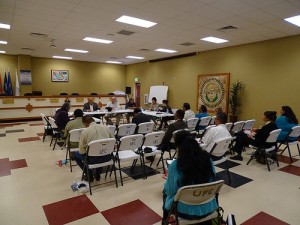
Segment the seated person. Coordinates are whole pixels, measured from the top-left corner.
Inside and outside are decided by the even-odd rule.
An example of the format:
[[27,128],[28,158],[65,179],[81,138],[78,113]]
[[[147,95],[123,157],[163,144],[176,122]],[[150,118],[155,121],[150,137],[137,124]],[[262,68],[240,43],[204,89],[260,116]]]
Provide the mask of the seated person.
[[[275,122],[278,128],[278,129],[282,129],[279,135],[278,140],[278,141],[282,142],[286,140],[286,138],[291,131],[293,127],[297,126],[298,125],[298,121],[292,109],[288,106],[282,106],[281,113],[280,111],[281,116],[278,117]],[[293,141],[297,139],[298,138],[292,139],[290,137],[289,141]]]
[[[202,150],[198,143],[191,135],[188,131],[179,131],[175,137],[175,142],[178,147],[178,158],[171,163],[168,168],[168,174],[167,179],[164,185],[163,196],[163,217],[162,224],[168,224],[166,220],[176,194],[179,188],[189,185],[208,183],[214,181],[215,175],[215,170],[209,155],[207,152]],[[215,198],[203,205],[189,205],[179,202],[178,205],[178,216],[187,219],[201,219],[214,211],[219,207]],[[209,225],[213,223],[210,221],[201,224]]]
[[[76,109],[74,112],[74,120],[69,121],[66,126],[64,132],[64,138],[67,138],[70,131],[76,129],[83,128],[85,127],[82,121],[83,113],[84,112],[80,109]],[[71,142],[69,147],[72,148],[78,148],[79,144],[79,139],[78,142]]]
[[132,123],[135,123],[137,126],[135,132],[136,134],[138,130],[138,125],[141,123],[149,122],[151,121],[150,116],[147,115],[142,113],[141,109],[139,108],[135,108],[133,113],[134,115],[132,119]]
[[185,121],[191,118],[195,118],[195,114],[190,108],[190,104],[188,103],[184,103],[183,106],[183,111],[185,112],[184,117],[184,119]]
[[187,128],[187,125],[185,121],[183,121],[184,115],[184,111],[180,109],[176,111],[174,118],[175,118],[175,122],[169,125],[167,130],[166,131],[161,143],[158,148],[162,150],[163,151],[167,151],[170,149],[175,147],[174,144],[170,143],[171,138],[172,140],[173,133],[174,131]]
[[[196,114],[195,117],[200,119],[199,120],[200,123],[200,120],[201,118],[209,116],[207,112],[207,109],[205,105],[201,105],[199,109],[199,113]],[[201,128],[199,125],[199,123],[198,124],[196,126],[196,130],[202,130],[206,128],[202,126]]]
[[[130,98],[128,102],[126,104],[125,109],[135,109],[136,107],[136,103],[135,103],[133,98]],[[127,124],[128,123],[130,123],[130,117],[131,117],[135,114],[131,113],[126,113]]]
[[152,102],[149,108],[149,110],[154,111],[158,111],[159,105],[157,102],[157,101],[156,97],[153,97],[152,100]]
[[[83,117],[82,120],[83,123],[86,128],[81,134],[79,144],[79,152],[75,152],[75,160],[80,168],[83,170],[84,168],[84,161],[86,157],[86,148],[89,142],[96,140],[99,140],[109,138],[113,138],[113,136],[108,127],[103,125],[96,124],[92,116],[88,115]],[[110,160],[112,156],[110,155],[106,155],[104,156],[98,156],[90,157],[88,158],[89,162],[89,163],[94,164],[106,162]],[[91,170],[87,171],[88,170],[84,171],[85,176],[84,178],[87,182],[87,172],[89,172],[90,181],[93,182],[94,179],[93,174]],[[100,181],[100,175],[102,171],[101,168],[97,168],[95,172],[95,177],[96,181]]]
[[98,110],[99,109],[98,104],[94,102],[94,98],[88,98],[88,102],[84,104],[83,109],[84,112],[93,112]]
[[[159,110],[160,112],[164,112],[168,113],[173,114],[172,108],[168,105],[168,100],[163,100],[162,103],[163,104],[159,106]],[[164,128],[167,128],[168,126],[168,121],[170,120],[174,120],[174,116],[169,116],[167,117],[163,117],[161,118],[161,122],[159,128],[157,129],[161,130],[164,123]]]
[[220,107],[218,107],[215,109],[216,115],[219,113],[223,113],[223,109]]
[[[113,125],[111,124],[113,124],[111,120],[112,117],[116,117],[116,126],[118,126],[121,118],[123,116],[120,114],[109,113],[104,116],[105,120],[106,118],[107,124]],[[110,101],[106,104],[106,108],[111,108],[109,109],[114,110],[121,109],[121,108],[118,102],[117,103],[117,98],[115,97],[111,97],[111,101]]]
[[209,129],[202,139],[201,142],[205,145],[204,150],[205,150],[210,153],[215,143],[219,140],[224,138],[231,137],[231,135],[227,129],[225,125],[225,124],[227,121],[227,115],[224,113],[221,113],[217,114],[215,121],[216,126]]
[[272,147],[272,144],[267,144],[266,141],[271,131],[278,129],[276,123],[275,125],[276,116],[276,112],[274,111],[266,111],[264,114],[263,121],[266,123],[259,129],[253,129],[251,133],[246,134],[244,131],[240,131],[234,135],[236,136],[235,143],[234,147],[233,145],[233,150],[238,154],[230,158],[230,159],[242,161],[244,159],[241,155],[244,147],[251,145],[257,147],[265,147],[267,148]]
[[57,110],[55,116],[54,115],[55,122],[59,130],[63,131],[65,128],[67,124],[70,120],[68,113],[71,107],[70,103],[66,102],[65,102],[60,109]]

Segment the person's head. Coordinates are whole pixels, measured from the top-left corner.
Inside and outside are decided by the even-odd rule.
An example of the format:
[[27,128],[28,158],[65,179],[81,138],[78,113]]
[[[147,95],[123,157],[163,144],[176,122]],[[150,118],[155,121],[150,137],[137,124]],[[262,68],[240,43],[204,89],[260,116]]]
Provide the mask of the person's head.
[[216,114],[221,113],[223,113],[223,109],[221,107],[217,107],[215,110]]
[[113,103],[117,102],[117,98],[116,97],[112,97],[111,100],[112,104]]
[[69,111],[71,107],[70,103],[68,102],[66,102],[62,105],[61,110],[62,111],[64,111],[69,112]]
[[227,114],[223,113],[219,113],[216,115],[215,122],[216,125],[223,124],[227,123]]
[[178,109],[175,114],[174,117],[175,120],[181,119],[181,121],[184,117],[185,112],[183,110],[179,109]]
[[88,116],[83,116],[82,119],[82,121],[85,127],[89,127],[90,123],[94,122],[94,120],[92,116],[90,115],[86,115]]
[[276,111],[266,111],[265,110],[263,119],[265,122],[270,121],[275,122],[276,118],[277,118],[276,113],[277,115]]
[[152,104],[156,104],[157,102],[157,101],[156,97],[153,97],[152,100]]
[[93,98],[88,98],[88,102],[89,104],[93,104],[94,100]]
[[163,100],[162,102],[166,107],[168,104],[168,100]]
[[82,117],[83,117],[83,111],[80,109],[76,109],[74,112],[74,116],[75,118]]
[[141,109],[139,108],[135,108],[134,111],[134,115],[135,115],[141,112]]
[[129,101],[129,103],[132,103],[130,104],[134,103],[134,99],[132,98],[130,98]]
[[281,113],[282,116],[286,116],[287,119],[289,123],[291,123],[298,124],[298,120],[297,120],[296,116],[291,108],[292,107],[286,106],[282,106]]
[[201,105],[199,109],[199,112],[206,113],[207,113],[207,109],[205,105]]
[[207,152],[202,150],[198,143],[189,131],[183,130],[176,133],[175,138],[175,143],[177,146],[178,150],[177,169],[181,172],[182,176],[181,185],[199,184],[209,182],[214,176],[214,175],[209,155]]
[[182,108],[183,108],[184,111],[189,110],[190,110],[190,104],[188,103],[184,103]]

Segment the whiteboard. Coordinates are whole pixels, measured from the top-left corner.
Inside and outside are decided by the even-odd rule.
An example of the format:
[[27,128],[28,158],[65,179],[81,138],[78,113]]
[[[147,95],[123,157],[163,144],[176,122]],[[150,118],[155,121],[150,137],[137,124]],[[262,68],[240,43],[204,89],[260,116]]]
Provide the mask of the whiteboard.
[[161,104],[163,100],[167,100],[167,98],[168,86],[165,86],[160,85],[156,86],[152,86],[150,87],[150,91],[149,95],[148,102],[151,103],[153,97],[156,97],[158,103]]

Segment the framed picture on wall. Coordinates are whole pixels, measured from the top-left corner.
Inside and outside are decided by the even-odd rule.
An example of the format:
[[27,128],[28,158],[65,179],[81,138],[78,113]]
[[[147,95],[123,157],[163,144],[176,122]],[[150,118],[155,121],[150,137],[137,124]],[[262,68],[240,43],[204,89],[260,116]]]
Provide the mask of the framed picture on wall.
[[207,74],[199,75],[198,78],[198,107],[199,109],[200,105],[205,105],[207,108],[208,112],[215,113],[215,109],[219,107],[220,107],[224,110],[223,111],[227,113],[228,109],[229,100],[229,91],[230,77],[230,73],[221,73],[217,74]]
[[69,80],[69,74],[68,70],[51,70],[51,81],[54,82],[68,82]]

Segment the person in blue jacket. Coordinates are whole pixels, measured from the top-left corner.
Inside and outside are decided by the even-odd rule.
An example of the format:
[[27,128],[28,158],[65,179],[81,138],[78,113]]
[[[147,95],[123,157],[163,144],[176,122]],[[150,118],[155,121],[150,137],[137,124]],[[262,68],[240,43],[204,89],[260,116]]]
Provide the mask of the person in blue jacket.
[[199,113],[196,114],[195,117],[200,119],[199,120],[199,121],[197,125],[196,126],[196,130],[202,130],[206,128],[202,126],[199,126],[200,120],[201,118],[209,116],[207,112],[207,107],[205,105],[201,105],[199,109]]
[[278,117],[275,122],[278,128],[281,129],[282,129],[277,140],[280,141],[282,141],[286,140],[287,135],[290,133],[293,127],[298,125],[298,121],[291,107],[287,106],[282,106],[281,113],[280,111],[281,116]]
[[[192,137],[190,132],[184,130],[177,133],[175,137],[175,143],[178,147],[178,159],[173,161],[168,168],[168,176],[164,186],[164,192],[163,217],[162,224],[166,224],[167,217],[178,189],[184,186],[189,185],[206,183],[213,182],[215,177],[215,170],[209,155],[206,151],[202,150],[196,140]],[[211,213],[218,208],[216,199],[214,199],[203,205],[187,205],[183,203],[178,203],[178,213],[179,217],[187,219],[199,219],[204,217]],[[213,224],[209,221],[202,224]]]

